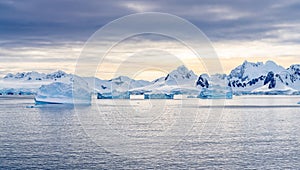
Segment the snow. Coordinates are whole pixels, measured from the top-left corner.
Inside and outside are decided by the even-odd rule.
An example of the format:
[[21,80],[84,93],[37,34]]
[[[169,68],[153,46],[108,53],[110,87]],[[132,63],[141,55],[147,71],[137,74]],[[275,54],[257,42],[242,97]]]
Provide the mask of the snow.
[[119,77],[109,80],[103,80],[93,77],[87,77],[83,78],[88,84],[90,88],[94,90],[96,92],[94,93],[107,94],[118,93],[127,92],[131,89],[146,86],[152,83],[148,82],[150,81],[140,80],[134,80],[126,76],[119,76]]
[[149,85],[130,89],[130,93],[133,94],[146,94],[144,93],[153,94],[197,94],[201,91],[196,86],[197,77],[192,70],[188,70],[185,66],[182,65],[177,68],[164,77],[159,78],[151,82]]
[[[143,80],[135,80],[125,76],[121,76],[108,80],[104,80],[93,77],[81,77],[66,73],[62,71],[58,71],[51,73],[25,72],[13,74],[9,73],[4,78],[0,79],[0,95],[24,95],[41,94],[39,88],[58,83],[63,87],[65,85],[71,85],[78,78],[77,84],[81,87],[86,86],[84,89],[93,93],[100,99],[110,98],[111,99],[130,99],[130,95],[142,95],[147,94],[147,96],[158,98],[172,98],[165,96],[172,95],[184,95],[193,97],[198,96],[201,92],[204,94],[220,94],[224,92],[224,88],[228,88],[232,89],[232,93],[236,95],[253,94],[291,94],[296,95],[300,94],[300,64],[294,64],[286,69],[272,61],[254,63],[246,61],[239,66],[232,70],[229,75],[221,74],[208,75],[204,73],[198,76],[191,70],[184,66],[180,66],[166,75],[151,82]],[[63,91],[58,91],[54,93],[62,93],[66,97],[64,100],[68,101],[70,97]],[[50,99],[56,101],[60,99],[52,96],[51,92]],[[76,91],[74,92],[77,97]]]
[[148,94],[144,94],[144,99],[173,99],[174,98],[174,94],[170,94],[156,93],[152,93]]
[[163,82],[165,84],[170,86],[171,85],[179,85],[190,84],[194,84],[197,77],[194,73],[193,71],[189,70],[183,65],[181,66],[180,66],[175,70],[169,73],[165,78]]
[[3,77],[5,78],[0,79],[0,90],[2,94],[13,93],[13,95],[30,95],[35,94],[42,85],[45,85],[50,84],[54,82],[70,82],[72,77],[73,76],[62,71],[55,71],[57,72],[49,73],[49,74],[34,72],[25,72],[13,74],[10,73],[5,76]]
[[[191,98],[192,98],[192,97],[188,95],[184,95],[178,94],[180,95],[174,95],[173,99],[178,100],[186,99]],[[195,98],[197,97],[196,95]]]
[[136,95],[132,94],[134,95],[130,95],[130,99],[133,100],[140,100],[144,99],[144,95]]
[[280,72],[285,71],[285,68],[276,64],[276,63],[272,61],[267,61],[265,64],[262,62],[253,63],[251,62],[246,61],[241,65],[232,70],[230,74],[229,73],[229,78],[235,78],[240,79],[244,81],[246,80],[250,80],[254,78],[260,77],[261,75],[265,75],[269,72],[273,70],[275,74]]
[[265,64],[261,62],[253,63],[246,61],[241,65],[232,70],[230,74],[228,75],[229,85],[233,90],[234,94],[238,95],[249,94],[267,94],[272,93],[276,94],[276,93],[280,94],[285,93],[287,94],[294,93],[293,91],[295,90],[299,91],[300,89],[299,65],[292,65],[290,68],[286,69],[272,61],[267,61]]
[[231,88],[230,88],[226,86],[212,85],[208,88],[203,88],[198,97],[202,99],[232,99],[232,95],[233,96]]
[[127,91],[123,92],[113,91],[114,92],[102,93],[97,93],[97,99],[130,99],[130,95],[129,92],[125,92]]
[[[130,97],[130,89],[142,87],[151,84],[149,81],[139,80],[134,80],[126,76],[119,76],[119,77],[109,80],[102,80],[95,78],[94,77],[95,86],[94,90],[96,91],[98,100],[99,99],[129,99]],[[91,81],[89,80],[88,82],[91,87]],[[139,92],[137,91],[137,93],[141,93]]]
[[228,87],[228,83],[227,76],[224,74],[216,74],[209,76],[211,75],[205,74],[201,74],[198,79],[196,85],[202,90],[197,94],[199,94],[198,97],[204,99],[231,99],[232,97],[232,91],[231,87]]
[[271,94],[284,95],[282,94],[290,95],[294,93],[295,92],[296,92],[298,91],[281,83],[280,84],[275,87],[276,88],[271,88],[270,90],[269,85],[270,84],[267,84],[263,86],[253,90],[252,93],[255,94]]
[[73,85],[78,82],[80,81],[78,80],[73,80],[73,82],[65,83],[59,82],[55,82],[48,85],[42,85],[37,92],[34,99],[35,99],[36,104],[90,104],[91,102],[91,94],[88,88],[87,83],[84,85],[84,81],[81,79],[83,82],[80,82],[80,84]]

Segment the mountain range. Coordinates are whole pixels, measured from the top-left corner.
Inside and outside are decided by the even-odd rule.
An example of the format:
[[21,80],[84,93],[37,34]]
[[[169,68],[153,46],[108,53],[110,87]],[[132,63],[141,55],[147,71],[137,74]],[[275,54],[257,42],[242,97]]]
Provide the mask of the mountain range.
[[[232,70],[228,75],[224,74],[218,74],[210,75],[206,73],[198,76],[191,70],[182,65],[165,76],[152,81],[140,80],[135,80],[125,76],[118,77],[108,80],[104,80],[93,77],[82,77],[81,79],[86,82],[93,91],[99,93],[129,93],[133,94],[156,93],[164,93],[197,95],[204,88],[208,88],[215,85],[227,87],[232,89],[233,94],[237,95],[250,94],[300,94],[300,64],[294,64],[287,68],[281,66],[272,61],[252,63],[254,62],[243,61],[243,63]],[[57,71],[49,74],[34,72],[26,72],[14,74],[10,73],[0,79],[0,95],[16,95],[35,94],[41,86],[56,82],[67,83],[72,83],[75,75],[66,73],[62,71]]]

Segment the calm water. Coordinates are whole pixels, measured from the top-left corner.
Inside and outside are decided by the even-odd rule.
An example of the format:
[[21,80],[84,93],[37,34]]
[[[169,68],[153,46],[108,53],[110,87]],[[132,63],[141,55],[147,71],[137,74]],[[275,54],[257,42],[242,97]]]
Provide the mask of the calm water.
[[[203,101],[196,99],[182,100],[162,100],[142,101],[106,100],[98,101],[89,107],[54,106],[35,108],[26,108],[34,104],[32,99],[0,99],[0,169],[27,169],[31,168],[52,169],[153,169],[185,169],[189,168],[208,169],[221,168],[225,169],[258,168],[270,169],[274,168],[279,169],[287,168],[296,169],[300,168],[300,107],[294,103],[300,100],[299,97],[287,97],[279,96],[275,98],[265,97],[246,97],[242,96],[225,102],[226,106],[222,107],[224,101]],[[213,107],[209,107],[212,103]]]

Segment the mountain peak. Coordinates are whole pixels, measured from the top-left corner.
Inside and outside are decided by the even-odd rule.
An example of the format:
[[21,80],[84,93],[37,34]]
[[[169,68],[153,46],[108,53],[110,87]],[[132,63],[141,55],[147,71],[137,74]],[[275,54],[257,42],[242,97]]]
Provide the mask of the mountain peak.
[[177,68],[176,70],[183,73],[189,72],[188,68],[186,66],[182,65],[178,67]]
[[66,72],[59,70],[57,71],[56,71],[52,73],[50,73],[46,75],[46,79],[53,79],[65,77],[68,75]]
[[247,65],[249,62],[247,60],[243,60],[245,61],[241,64],[243,65]]
[[265,65],[269,67],[278,67],[280,65],[278,65],[273,61],[270,60],[266,61]]
[[242,81],[249,80],[260,77],[262,75],[266,75],[270,70],[274,71],[274,73],[279,73],[285,70],[282,66],[277,65],[275,62],[271,61],[270,60],[265,62],[265,65],[263,62],[259,62],[253,63],[254,62],[249,62],[246,60],[245,60],[242,65],[240,65],[234,69],[233,69],[229,75],[229,78],[241,79]]
[[255,62],[257,63],[253,62],[250,62],[246,60],[242,63],[241,67],[242,66],[245,67],[249,66],[247,67],[251,66],[249,67],[257,67],[263,65],[263,62]]
[[182,74],[186,74],[190,73],[194,74],[192,70],[189,70],[186,66],[182,65],[180,67],[179,65],[176,69],[169,73],[171,75],[173,74],[171,73]]
[[121,82],[130,81],[134,80],[132,79],[127,76],[119,76],[115,78],[114,78],[108,81],[120,81],[118,82],[123,81]]
[[177,69],[169,73],[164,79],[167,84],[184,84],[191,81],[196,81],[197,77],[192,70],[189,70],[186,66],[182,65],[178,67],[177,68]]

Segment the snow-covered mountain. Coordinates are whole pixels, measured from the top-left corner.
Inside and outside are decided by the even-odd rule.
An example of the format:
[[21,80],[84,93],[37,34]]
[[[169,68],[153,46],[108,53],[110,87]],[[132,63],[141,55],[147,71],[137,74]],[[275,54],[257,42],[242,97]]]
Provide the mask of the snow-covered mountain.
[[[248,94],[300,94],[300,64],[295,64],[286,69],[272,61],[254,63],[246,61],[232,70],[229,75],[221,74],[210,75],[206,74],[202,74],[198,77],[195,73],[184,66],[180,66],[165,76],[157,79],[151,82],[143,80],[135,80],[125,76],[121,76],[108,80],[104,80],[93,77],[83,77],[82,81],[86,81],[91,92],[110,95],[114,92],[116,95],[143,94],[147,93],[152,94],[187,94],[198,95],[203,88],[220,87],[229,87],[235,95]],[[26,72],[14,74],[8,74],[0,80],[0,95],[11,94],[11,95],[18,94],[35,94],[42,85],[48,85],[52,83],[59,82],[69,84],[73,82],[74,75],[66,73],[62,71],[57,71],[49,74],[34,72]]]
[[119,77],[108,80],[103,80],[98,78],[92,77],[88,77],[82,78],[89,84],[90,88],[93,88],[95,92],[104,93],[110,93],[114,91],[117,92],[126,92],[130,90],[130,89],[142,87],[146,86],[151,84],[151,82],[143,80],[135,80],[130,78],[126,76],[119,76]]
[[229,79],[234,79],[234,78],[243,80],[250,80],[254,78],[260,77],[261,75],[265,75],[272,70],[275,74],[287,70],[281,66],[277,65],[275,62],[271,61],[267,61],[266,63],[260,62],[254,63],[246,61],[244,61],[242,65],[240,65],[231,71],[229,75],[228,74]]
[[201,91],[198,97],[200,98],[209,99],[207,98],[214,99],[222,99],[226,98],[227,99],[231,99],[232,97],[232,91],[231,87],[228,86],[228,80],[226,74],[215,74],[210,76],[207,74],[201,74],[198,79],[196,83],[197,88],[201,88]]
[[268,61],[265,63],[260,62],[254,63],[246,61],[241,65],[232,70],[230,74],[227,76],[229,81],[228,86],[230,86],[235,94],[292,94],[299,90],[300,90],[299,85],[299,77],[300,79],[299,72],[299,65],[292,65],[290,68],[286,69],[272,61]]
[[72,81],[72,75],[66,73],[62,71],[55,71],[57,72],[49,73],[49,74],[34,72],[25,72],[13,74],[10,73],[5,76],[1,79],[0,80],[0,94],[3,95],[16,95],[31,94],[35,94],[39,87],[55,82],[68,82]]
[[233,93],[237,95],[248,94],[299,94],[300,88],[300,65],[292,65],[286,69],[272,61],[267,61],[266,63],[260,62],[254,63],[246,61],[232,70],[229,75],[218,74],[210,76],[206,74],[201,74],[198,79],[196,83],[197,87],[207,88],[216,84],[228,84],[224,86],[232,88]]
[[49,74],[34,72],[35,71],[30,72],[26,72],[18,73],[15,74],[9,73],[5,76],[4,76],[3,80],[7,80],[14,81],[12,80],[25,81],[37,81],[54,80],[61,79],[66,77],[70,74],[68,74],[60,70],[52,73],[50,73]]
[[278,77],[282,78],[281,79],[285,84],[286,85],[290,87],[299,91],[300,91],[300,64],[294,64],[296,65],[292,65],[285,71],[280,73]]
[[254,63],[245,61],[242,65],[239,66],[232,70],[228,77],[229,82],[229,86],[232,87],[233,91],[237,93],[249,93],[254,90],[265,85],[265,80],[267,76],[267,75],[272,73],[277,74],[285,70],[284,68],[271,61],[267,61],[265,64],[261,62]]
[[209,88],[209,86],[214,85],[222,86],[226,87],[228,86],[228,82],[229,82],[227,78],[226,74],[215,74],[210,76],[207,74],[201,74],[196,82],[196,86],[200,88]]
[[158,93],[167,94],[173,93],[174,94],[198,94],[200,89],[196,87],[196,81],[198,77],[197,76],[192,70],[188,70],[184,65],[180,66],[176,69],[172,71],[164,77],[159,78],[153,81],[149,85],[138,88],[134,88],[130,90],[130,93],[137,94],[150,93],[154,94]]
[[183,64],[182,66],[180,66],[176,69],[172,71],[165,77],[160,78],[153,81],[154,84],[162,84],[170,86],[175,85],[189,85],[194,84],[197,77],[192,70],[188,70]]

